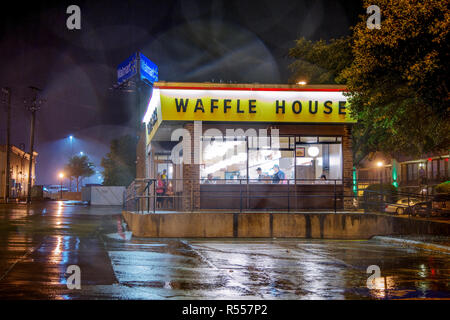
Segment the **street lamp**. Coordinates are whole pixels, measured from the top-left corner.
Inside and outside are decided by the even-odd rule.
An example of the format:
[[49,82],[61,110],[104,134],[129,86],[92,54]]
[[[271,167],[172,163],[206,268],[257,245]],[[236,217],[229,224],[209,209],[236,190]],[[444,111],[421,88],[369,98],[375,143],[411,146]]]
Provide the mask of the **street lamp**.
[[74,139],[73,135],[70,135],[69,138],[71,145],[71,158],[73,155],[73,137]]
[[61,171],[59,174],[60,182],[60,198],[62,201],[62,187],[64,175]]
[[305,85],[308,83],[305,81],[300,81],[296,83],[299,85]]
[[383,162],[382,161],[378,161],[377,164],[378,169],[379,167],[379,175],[380,183],[382,183],[382,179],[381,168],[383,166]]
[[80,151],[79,155],[80,153],[80,156],[82,156],[84,155],[84,152]]
[[383,211],[384,209],[384,198],[383,187],[383,183],[381,171],[382,169],[383,163],[382,161],[378,161],[377,164],[378,169],[379,167],[379,173],[380,187],[379,185],[380,191],[380,198],[381,196],[380,203],[380,211]]

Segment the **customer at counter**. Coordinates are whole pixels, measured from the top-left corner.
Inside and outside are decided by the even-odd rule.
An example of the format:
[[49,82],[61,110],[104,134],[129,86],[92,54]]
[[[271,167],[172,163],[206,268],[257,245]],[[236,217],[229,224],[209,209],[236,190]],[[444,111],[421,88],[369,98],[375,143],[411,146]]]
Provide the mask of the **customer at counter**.
[[285,179],[285,175],[283,171],[281,171],[278,164],[275,164],[273,167],[274,172],[275,172],[272,177],[272,183],[275,184],[283,184]]

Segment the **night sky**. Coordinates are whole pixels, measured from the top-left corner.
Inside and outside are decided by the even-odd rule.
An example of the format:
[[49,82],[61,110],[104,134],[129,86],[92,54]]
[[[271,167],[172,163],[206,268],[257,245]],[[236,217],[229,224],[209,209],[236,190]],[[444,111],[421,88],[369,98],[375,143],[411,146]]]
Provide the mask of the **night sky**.
[[[12,87],[12,143],[18,146],[23,143],[29,151],[29,131],[30,115],[24,106],[23,100],[30,96],[29,85],[43,89],[41,96],[46,101],[37,115],[35,149],[39,154],[37,161],[37,184],[58,184],[57,173],[61,170],[72,152],[68,135],[74,135],[73,153],[85,152],[101,171],[100,160],[108,152],[110,140],[127,133],[135,134],[136,116],[133,94],[110,89],[116,81],[116,66],[134,52],[140,51],[159,66],[159,79],[166,81],[208,81],[276,83],[287,83],[290,76],[288,66],[292,61],[287,57],[288,49],[294,45],[294,40],[303,36],[312,40],[334,38],[349,34],[349,27],[355,24],[359,14],[365,14],[360,1],[304,1],[300,0],[218,1],[59,1],[55,3],[43,1],[25,2],[13,1],[3,13],[0,23],[0,86]],[[76,3],[81,9],[81,30],[67,30],[66,25],[66,7]],[[0,144],[6,144],[6,107],[0,105]],[[98,182],[97,174],[87,182]]]

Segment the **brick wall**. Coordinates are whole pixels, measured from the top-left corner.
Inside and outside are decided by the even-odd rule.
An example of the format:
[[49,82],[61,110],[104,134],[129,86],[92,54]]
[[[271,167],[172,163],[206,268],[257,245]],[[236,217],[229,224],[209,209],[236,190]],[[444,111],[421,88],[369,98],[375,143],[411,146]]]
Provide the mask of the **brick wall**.
[[352,146],[351,129],[352,129],[351,125],[344,125],[344,131],[342,144],[343,154],[343,169],[344,195],[347,196],[344,200],[344,209],[353,209],[353,199],[350,197],[353,193],[352,187],[353,175],[352,176],[353,170],[353,163]]
[[[200,169],[199,164],[196,164],[195,161],[194,156],[196,152],[200,152],[199,148],[201,143],[194,143],[194,122],[184,124],[184,128],[190,133],[191,147],[191,152],[186,152],[183,150],[183,199],[182,205],[184,211],[188,211],[195,210],[200,208]],[[186,164],[184,160],[186,156],[190,156],[190,164]]]

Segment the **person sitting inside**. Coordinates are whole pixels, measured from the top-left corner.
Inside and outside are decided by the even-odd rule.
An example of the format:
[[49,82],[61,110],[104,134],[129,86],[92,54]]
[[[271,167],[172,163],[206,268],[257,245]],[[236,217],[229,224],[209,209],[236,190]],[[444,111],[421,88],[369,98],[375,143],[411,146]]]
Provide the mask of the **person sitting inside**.
[[207,175],[207,179],[205,180],[204,184],[215,184],[215,181],[213,180],[213,176],[211,173]]
[[262,170],[259,166],[256,170],[258,176],[257,179],[258,182],[262,182],[264,178],[264,175],[262,174]]
[[280,170],[279,165],[275,164],[273,167],[274,172],[275,172],[273,176],[272,177],[272,183],[277,184],[283,184],[285,179],[285,175],[283,171]]

